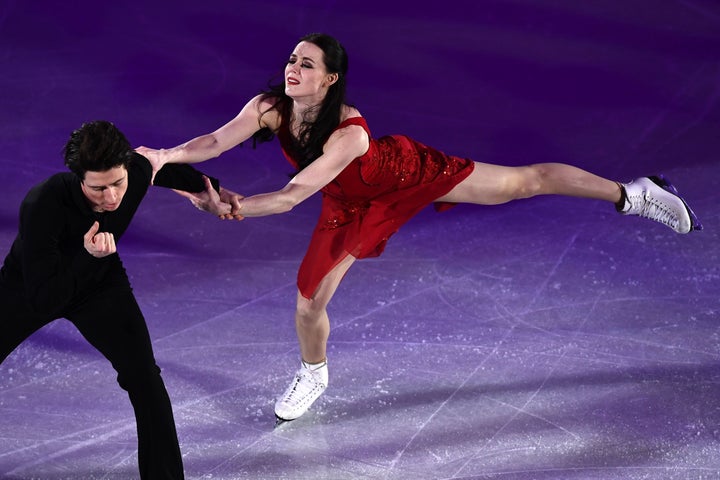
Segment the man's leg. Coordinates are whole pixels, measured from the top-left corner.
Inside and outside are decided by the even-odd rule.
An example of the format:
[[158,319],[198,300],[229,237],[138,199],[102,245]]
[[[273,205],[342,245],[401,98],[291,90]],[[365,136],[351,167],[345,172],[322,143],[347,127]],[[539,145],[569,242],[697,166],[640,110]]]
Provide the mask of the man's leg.
[[87,340],[107,358],[118,373],[117,381],[122,388],[128,392],[136,417],[138,437],[138,457],[141,479],[184,479],[182,460],[170,400],[154,358],[150,339],[145,320],[129,287],[115,287],[96,294],[67,316]]
[[7,356],[25,340],[36,331],[53,320],[52,318],[34,313],[30,308],[29,304],[24,300],[22,292],[8,289],[0,284],[0,364],[4,361]]

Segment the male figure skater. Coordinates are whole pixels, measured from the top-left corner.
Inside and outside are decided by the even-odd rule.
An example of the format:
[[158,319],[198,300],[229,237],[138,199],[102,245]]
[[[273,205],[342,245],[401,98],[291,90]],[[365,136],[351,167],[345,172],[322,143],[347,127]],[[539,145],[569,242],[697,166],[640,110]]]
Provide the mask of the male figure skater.
[[[72,133],[64,149],[65,164],[70,171],[53,175],[31,189],[20,206],[19,231],[0,271],[0,362],[34,332],[55,319],[63,317],[72,322],[88,342],[109,360],[116,371],[119,386],[127,391],[134,410],[137,425],[139,470],[141,479],[184,479],[182,460],[170,401],[155,360],[146,324],[132,291],[127,274],[116,251],[116,243],[128,227],[151,182],[152,168],[148,160],[133,151],[124,135],[109,121],[94,121],[83,125]],[[184,165],[170,165],[157,173],[154,184],[190,192],[204,192],[206,187],[201,172]],[[229,213],[230,205],[216,200],[210,208],[219,214]],[[213,179],[214,189],[219,190],[218,181]]]

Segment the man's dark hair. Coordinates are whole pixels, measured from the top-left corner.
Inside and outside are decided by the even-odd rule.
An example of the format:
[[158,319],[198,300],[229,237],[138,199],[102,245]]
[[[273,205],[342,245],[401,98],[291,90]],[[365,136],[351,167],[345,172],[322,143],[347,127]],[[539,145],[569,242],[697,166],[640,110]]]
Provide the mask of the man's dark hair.
[[63,150],[65,165],[83,181],[87,171],[98,172],[103,172],[122,165],[127,167],[132,157],[133,151],[128,141],[122,132],[110,122],[101,120],[85,123],[79,128],[71,133],[70,138]]

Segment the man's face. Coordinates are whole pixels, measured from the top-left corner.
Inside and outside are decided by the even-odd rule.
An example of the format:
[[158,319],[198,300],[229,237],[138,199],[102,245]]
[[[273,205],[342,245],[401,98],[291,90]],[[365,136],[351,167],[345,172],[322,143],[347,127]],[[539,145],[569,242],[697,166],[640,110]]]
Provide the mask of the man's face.
[[122,165],[103,172],[86,171],[84,179],[81,184],[82,191],[88,200],[93,211],[97,212],[114,211],[119,207],[128,188],[127,169]]

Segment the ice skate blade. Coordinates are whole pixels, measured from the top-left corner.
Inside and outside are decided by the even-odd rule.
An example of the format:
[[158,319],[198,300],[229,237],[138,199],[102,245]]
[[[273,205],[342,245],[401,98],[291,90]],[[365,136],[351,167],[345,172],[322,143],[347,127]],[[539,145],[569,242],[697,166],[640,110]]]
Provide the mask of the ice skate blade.
[[651,181],[665,190],[677,196],[681,200],[687,211],[691,221],[691,226],[689,232],[695,230],[699,231],[704,229],[697,216],[685,200],[671,182],[664,175],[660,174],[659,175],[648,177]]
[[294,420],[290,420],[284,419],[276,415],[275,416],[275,423],[274,428],[277,428],[285,424],[289,423]]

